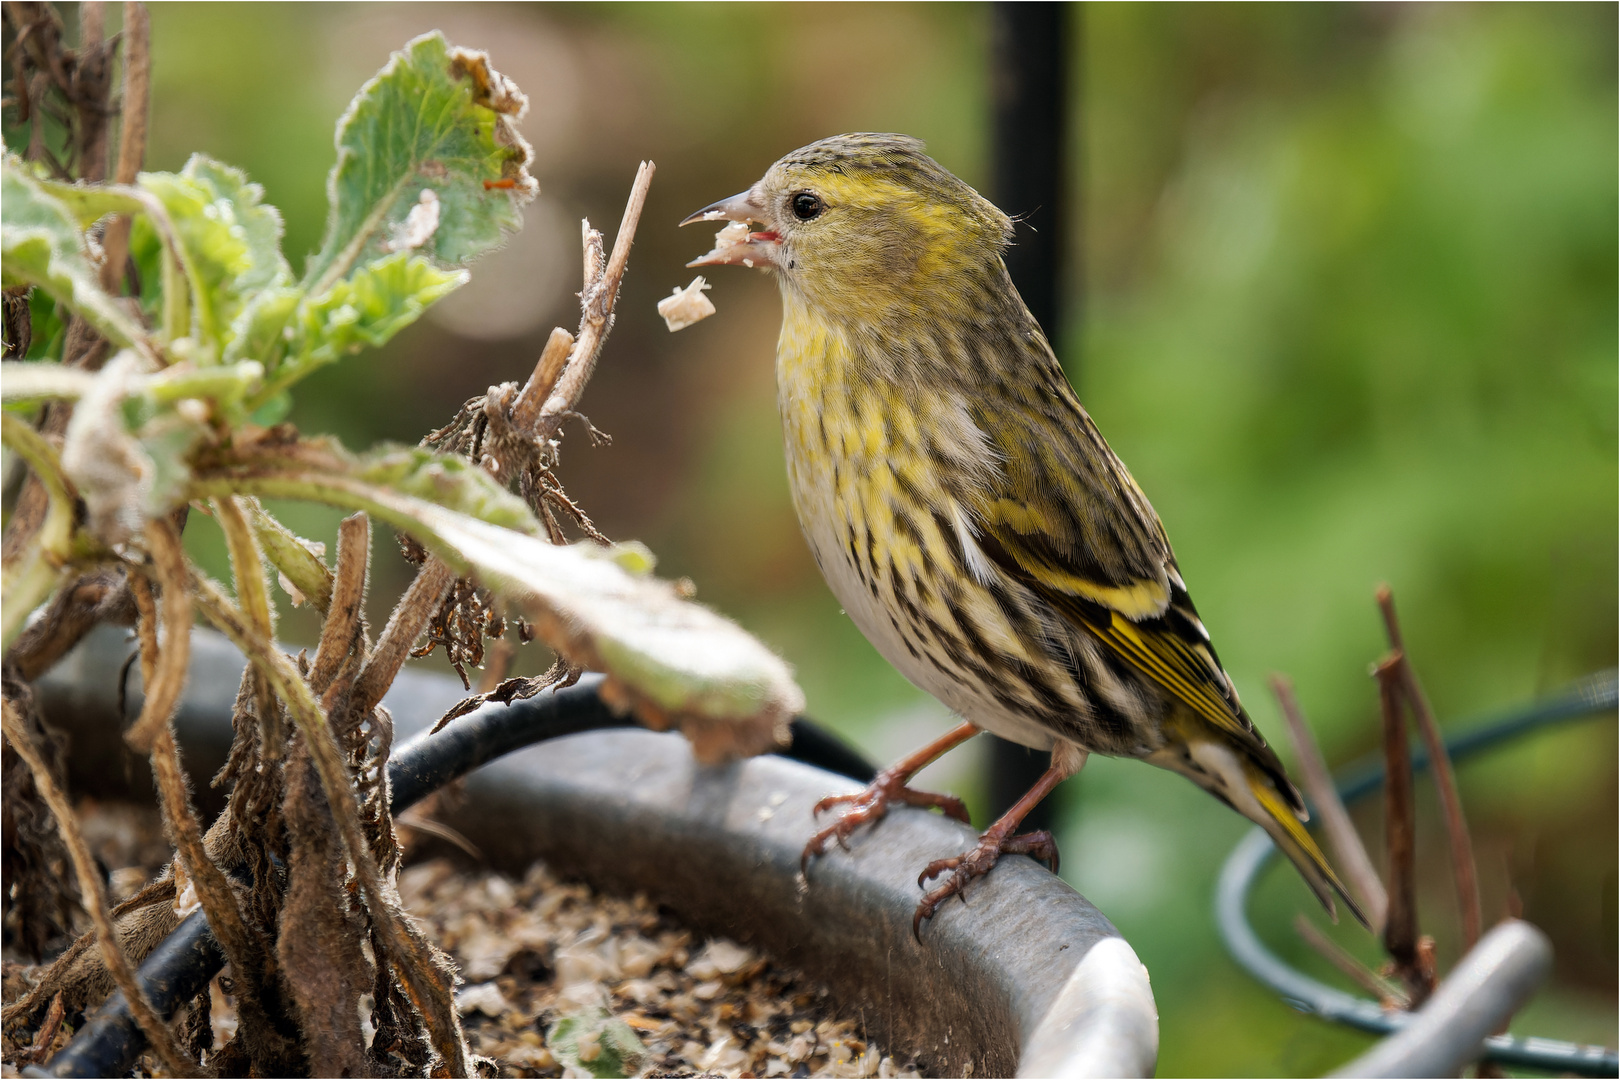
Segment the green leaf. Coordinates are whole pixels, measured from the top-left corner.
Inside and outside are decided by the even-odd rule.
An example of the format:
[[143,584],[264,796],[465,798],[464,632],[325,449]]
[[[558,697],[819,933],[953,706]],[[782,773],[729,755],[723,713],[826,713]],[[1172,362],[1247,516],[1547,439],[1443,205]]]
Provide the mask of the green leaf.
[[55,299],[44,289],[32,289],[29,294],[29,305],[31,329],[30,345],[25,358],[29,360],[40,360],[47,359],[59,361],[63,358],[63,348],[65,341],[65,328],[59,316]]
[[97,274],[85,251],[83,233],[72,210],[50,194],[13,158],[8,155],[0,165],[0,279],[7,288],[36,284],[61,303],[78,312],[115,345],[132,345],[145,340],[143,328],[100,287]]
[[317,545],[296,535],[260,505],[256,499],[247,499],[250,523],[267,559],[280,573],[283,587],[292,599],[295,606],[306,600],[323,616],[329,608],[334,585],[334,575],[317,553]]
[[[512,124],[526,109],[527,101],[512,83],[490,67],[485,54],[451,47],[436,30],[412,40],[363,86],[339,122],[336,135],[338,158],[328,178],[329,218],[323,245],[307,266],[304,280],[317,295],[368,261],[411,245],[442,266],[459,266],[498,244],[521,226],[520,208],[538,189],[526,170],[531,150]],[[431,191],[438,208],[437,227],[426,237],[408,235],[407,218],[421,203],[424,191]]]
[[559,1063],[572,1068],[583,1070],[598,1078],[630,1077],[639,1072],[647,1060],[648,1050],[628,1024],[598,1007],[557,1020],[547,1032],[547,1045]]
[[[290,338],[283,361],[273,369],[264,400],[318,368],[369,346],[380,346],[419,317],[429,305],[467,281],[466,271],[442,270],[420,256],[401,252],[361,266],[350,278],[336,282],[324,295],[303,299],[279,333]],[[281,304],[286,303],[286,291],[266,295],[262,310],[256,309],[248,333],[259,339],[272,335]]]
[[[193,155],[181,173],[143,173],[138,184],[161,202],[173,225],[191,294],[196,336],[213,348],[213,357],[222,357],[239,330],[235,323],[255,296],[290,283],[291,273],[280,250],[282,225],[278,211],[262,202],[263,188],[248,181],[242,172],[201,155]],[[132,247],[144,253],[150,250],[153,243],[143,234],[132,241]],[[133,231],[140,234],[155,230],[148,218],[137,218]]]
[[303,291],[295,287],[276,287],[265,289],[252,296],[233,321],[224,355],[225,362],[247,359],[257,360],[269,370],[277,369],[288,347],[287,328],[303,297]]
[[451,468],[450,459],[420,451],[401,452],[357,466],[304,449],[282,462],[246,463],[216,475],[199,475],[191,488],[193,497],[239,494],[311,500],[365,511],[411,534],[464,575],[472,575],[504,601],[525,612],[548,645],[574,663],[609,675],[603,692],[618,705],[635,709],[646,724],[661,729],[678,726],[691,740],[700,760],[764,752],[786,742],[788,722],[803,706],[803,697],[785,662],[735,624],[702,606],[682,600],[671,584],[648,575],[645,549],[622,550],[586,542],[565,547],[401,492],[401,488],[447,500],[452,493],[460,505],[490,517],[500,497],[513,498],[490,479],[488,496],[477,491],[473,467]]
[[496,481],[482,468],[462,456],[441,454],[419,447],[386,446],[362,456],[353,474],[359,480],[427,501],[482,521],[527,533],[538,533],[539,525],[526,503]]

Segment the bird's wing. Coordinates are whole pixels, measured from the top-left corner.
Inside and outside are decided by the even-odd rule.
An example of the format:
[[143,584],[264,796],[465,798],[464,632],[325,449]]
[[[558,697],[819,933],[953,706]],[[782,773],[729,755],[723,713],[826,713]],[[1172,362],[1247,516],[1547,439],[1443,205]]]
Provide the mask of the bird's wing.
[[969,494],[970,514],[986,556],[1068,619],[1268,765],[1277,761],[1240,706],[1181,580],[1163,527],[1147,500],[1080,405],[1058,369],[1032,398],[999,410],[982,401],[974,411],[1002,460],[979,491]]

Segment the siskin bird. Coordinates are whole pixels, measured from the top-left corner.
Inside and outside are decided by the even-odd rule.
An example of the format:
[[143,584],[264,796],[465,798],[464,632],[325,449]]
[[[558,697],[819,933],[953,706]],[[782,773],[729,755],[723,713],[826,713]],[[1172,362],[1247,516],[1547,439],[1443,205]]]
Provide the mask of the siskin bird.
[[966,722],[883,771],[862,794],[824,799],[817,814],[843,803],[839,817],[809,840],[805,862],[897,802],[935,807],[966,822],[961,801],[908,788],[915,772],[982,729],[1051,754],[1051,768],[967,853],[928,865],[918,883],[948,875],[919,902],[913,928],[1008,852],[1029,853],[1056,869],[1057,851],[1049,832],[1017,834],[1021,818],[1093,753],[1136,758],[1182,774],[1265,829],[1331,913],[1335,892],[1366,922],[1305,828],[1305,804],[1241,705],[1189,596],[1164,529],[1148,500],[1080,404],[1045,337],[1009,279],[1002,255],[1013,235],[1009,217],[925,154],[919,140],[895,134],[848,134],[819,141],[782,157],[753,187],[683,220],[756,223],[727,226],[713,251],[690,266],[741,265],[770,270],[779,282],[784,314],[775,361],[792,502],[820,569],[845,610],[884,657]]

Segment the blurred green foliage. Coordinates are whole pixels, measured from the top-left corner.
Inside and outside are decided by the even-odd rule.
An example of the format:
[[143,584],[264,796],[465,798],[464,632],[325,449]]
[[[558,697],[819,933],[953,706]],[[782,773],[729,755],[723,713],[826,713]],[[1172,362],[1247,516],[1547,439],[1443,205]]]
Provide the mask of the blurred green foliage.
[[[1616,8],[1606,6],[1129,5],[1077,8],[1069,334],[1059,348],[1090,410],[1163,515],[1191,589],[1247,704],[1269,736],[1282,736],[1264,678],[1289,673],[1333,763],[1373,747],[1376,701],[1366,667],[1385,648],[1371,592],[1383,580],[1395,587],[1413,659],[1447,722],[1518,704],[1615,661],[1617,609],[1616,280]],[[906,130],[971,183],[987,176],[988,13],[980,6],[796,5],[424,6],[156,5],[153,168],[178,168],[193,149],[242,166],[284,213],[294,272],[320,236],[334,121],[353,89],[411,35],[438,26],[455,43],[481,47],[528,92],[542,194],[509,263],[480,264],[465,292],[488,298],[482,313],[414,326],[379,354],[317,373],[301,389],[293,420],[355,444],[415,439],[492,382],[524,378],[553,322],[573,326],[579,216],[612,230],[639,157],[660,164],[615,330],[584,406],[613,445],[570,439],[561,476],[610,536],[648,541],[668,575],[691,574],[703,598],[746,623],[797,665],[813,714],[887,753],[901,715],[927,714],[927,702],[875,655],[829,597],[798,535],[782,474],[771,365],[778,314],[774,285],[738,272],[715,281],[717,317],[670,338],[652,310],[709,238],[672,228],[685,213],[747,186],[782,152],[839,130]],[[1246,824],[1180,779],[1136,764],[1095,759],[1065,792],[1064,872],[1120,926],[1150,968],[1161,1011],[1161,1074],[1317,1074],[1367,1041],[1294,1014],[1229,963],[1208,915],[1215,872]],[[1480,854],[1488,920],[1516,908],[1555,936],[1558,977],[1515,1030],[1616,1043],[1616,743],[1613,717],[1505,750],[1459,770]],[[1423,914],[1447,964],[1456,954],[1455,915],[1432,807],[1426,807]],[[1280,871],[1257,896],[1256,917],[1278,949],[1330,978],[1287,928],[1309,897]],[[405,579],[403,564],[384,551],[373,574],[377,619]],[[334,523],[307,509],[285,519],[309,536],[329,538]],[[1340,928],[1340,940],[1371,958],[1367,935]]]

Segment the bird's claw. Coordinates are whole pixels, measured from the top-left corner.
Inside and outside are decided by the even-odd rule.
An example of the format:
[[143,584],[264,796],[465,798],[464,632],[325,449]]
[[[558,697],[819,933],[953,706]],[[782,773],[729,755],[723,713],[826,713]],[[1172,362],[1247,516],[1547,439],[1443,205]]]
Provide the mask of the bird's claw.
[[972,849],[960,855],[931,862],[918,877],[918,886],[949,871],[950,877],[938,887],[927,893],[917,906],[913,921],[914,938],[920,942],[920,928],[923,920],[932,918],[938,907],[953,895],[965,902],[965,889],[971,881],[988,873],[1003,854],[1026,854],[1045,863],[1055,873],[1058,866],[1058,851],[1052,834],[1047,829],[1003,838],[987,832]]
[[842,850],[849,851],[848,838],[861,824],[876,821],[885,815],[891,802],[927,808],[938,808],[949,816],[966,823],[970,819],[965,804],[955,796],[915,790],[906,786],[902,775],[885,771],[879,774],[868,787],[859,792],[830,795],[819,800],[811,810],[815,819],[835,806],[849,806],[833,823],[817,832],[806,845],[801,856],[801,872],[807,875],[810,858],[826,854],[826,844],[834,840]]

